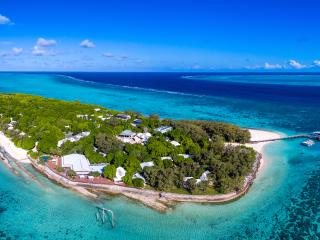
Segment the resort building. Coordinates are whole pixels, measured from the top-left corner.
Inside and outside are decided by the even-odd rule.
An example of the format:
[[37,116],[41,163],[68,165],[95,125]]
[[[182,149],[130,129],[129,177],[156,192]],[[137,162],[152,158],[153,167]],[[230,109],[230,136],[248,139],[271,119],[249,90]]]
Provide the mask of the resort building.
[[179,145],[181,144],[176,141],[170,141],[171,144],[176,147],[181,146]]
[[161,157],[161,160],[166,160],[173,161],[172,157],[168,156],[164,157]]
[[61,167],[66,168],[68,168],[76,172],[77,175],[85,175],[89,174],[91,170],[89,161],[84,155],[78,154],[72,154],[64,156],[61,159]]
[[144,133],[139,133],[135,136],[140,139],[144,144],[147,143],[147,142],[152,135],[148,132]]
[[208,179],[208,174],[210,174],[210,172],[208,171],[206,171],[200,176],[200,180],[203,181],[207,181]]
[[136,133],[130,130],[126,130],[122,132],[116,138],[125,143],[136,144],[143,144],[147,143],[148,139],[152,136],[151,135],[150,133]]
[[140,164],[142,170],[144,167],[153,167],[154,165],[155,164],[151,161],[149,162],[144,162]]
[[192,158],[193,156],[189,154],[178,154],[178,156],[181,156],[186,159],[188,158]]
[[138,119],[135,119],[132,123],[135,125],[141,125],[142,124],[142,120]]
[[90,134],[90,132],[82,132],[76,135],[70,136],[58,141],[57,146],[60,147],[66,142],[68,141],[72,142],[76,142],[85,137],[89,136]]
[[187,182],[189,180],[194,178],[192,177],[184,177],[183,180],[183,182]]
[[168,132],[172,130],[172,127],[168,126],[162,126],[153,130],[157,131],[155,132],[159,132],[163,134]]
[[136,133],[130,130],[125,130],[119,134],[119,137],[128,138],[133,138],[136,134]]
[[127,121],[127,120],[131,119],[131,116],[130,115],[122,114],[118,114],[115,116],[119,119]]
[[126,170],[122,167],[118,167],[116,170],[116,177],[114,178],[114,182],[121,182],[123,177],[126,175]]
[[89,116],[86,114],[84,115],[80,114],[76,116],[78,117],[76,118],[86,119],[84,120],[89,120]]
[[90,172],[99,172],[101,175],[103,172],[105,167],[108,166],[108,163],[102,163],[100,164],[93,164],[89,166],[90,170]]
[[132,178],[133,179],[137,179],[138,178],[143,180],[145,185],[146,181],[144,177],[139,173],[135,173]]

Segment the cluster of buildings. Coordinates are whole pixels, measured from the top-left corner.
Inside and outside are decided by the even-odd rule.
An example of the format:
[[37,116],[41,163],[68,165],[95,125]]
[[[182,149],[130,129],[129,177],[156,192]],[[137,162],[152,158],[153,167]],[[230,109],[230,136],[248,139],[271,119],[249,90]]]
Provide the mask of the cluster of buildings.
[[66,142],[68,141],[72,142],[76,142],[85,137],[89,136],[90,134],[90,132],[88,131],[84,132],[82,132],[78,134],[74,135],[68,136],[67,137],[63,139],[58,141],[57,146],[60,147]]
[[152,135],[148,132],[144,133],[136,133],[130,130],[126,130],[122,132],[117,136],[117,139],[125,143],[134,144],[146,144],[148,140]]
[[[108,166],[108,163],[92,164],[91,165],[89,161],[84,155],[80,154],[71,154],[69,155],[63,156],[61,159],[61,167],[67,169],[73,170],[77,175],[80,178],[84,178],[88,177],[89,179],[94,177],[88,175],[92,172],[97,172],[101,174],[103,173],[104,169],[104,168]],[[113,178],[114,182],[122,182],[123,177],[126,175],[126,170],[121,166],[116,169],[116,175],[114,179]],[[146,167],[150,167],[154,166],[154,162],[146,162],[144,163],[140,163],[142,168]],[[133,180],[135,178],[141,178],[145,183],[145,180],[141,174],[137,173],[136,172],[133,176]]]

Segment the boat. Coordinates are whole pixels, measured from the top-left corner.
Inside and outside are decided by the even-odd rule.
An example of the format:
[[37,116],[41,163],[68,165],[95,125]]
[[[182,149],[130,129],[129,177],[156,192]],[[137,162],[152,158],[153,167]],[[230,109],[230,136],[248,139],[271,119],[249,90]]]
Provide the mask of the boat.
[[301,145],[309,147],[313,146],[315,143],[313,140],[309,139],[310,140],[307,140],[301,143]]

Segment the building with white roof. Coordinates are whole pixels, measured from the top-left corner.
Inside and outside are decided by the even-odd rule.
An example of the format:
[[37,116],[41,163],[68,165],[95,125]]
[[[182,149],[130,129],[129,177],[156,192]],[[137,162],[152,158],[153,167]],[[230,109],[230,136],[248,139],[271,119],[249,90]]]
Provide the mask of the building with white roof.
[[178,156],[180,156],[186,159],[187,158],[192,158],[193,156],[189,154],[178,154]]
[[118,167],[116,170],[116,177],[114,178],[114,182],[121,182],[123,177],[126,175],[126,170],[122,167]]
[[161,157],[161,160],[168,160],[173,161],[172,157],[168,156],[164,157]]
[[89,130],[88,132],[82,132],[76,135],[70,136],[58,141],[57,146],[60,147],[66,142],[68,141],[72,142],[76,142],[85,137],[89,136],[90,134]]
[[144,177],[139,173],[135,173],[132,178],[133,179],[134,179],[138,178],[143,180],[145,185],[146,181]]
[[103,163],[99,164],[93,164],[89,166],[91,172],[100,172],[98,173],[102,174],[104,169],[108,164],[109,163]]
[[153,167],[154,165],[155,164],[151,161],[149,162],[144,162],[140,163],[141,169],[143,169],[145,167]]
[[180,143],[176,141],[172,140],[174,141],[169,142],[174,146],[176,147],[180,146]]
[[89,161],[84,155],[78,154],[71,154],[69,155],[63,156],[61,159],[61,167],[65,168],[69,168],[74,171],[75,171],[77,175],[85,175],[89,174],[91,170]]
[[131,119],[131,116],[130,115],[122,114],[118,114],[115,116],[119,119],[123,120],[127,120]]
[[207,181],[208,179],[208,174],[210,174],[210,171],[206,171],[200,176],[200,180],[203,181]]
[[162,126],[160,127],[155,129],[155,131],[159,132],[163,134],[168,132],[172,130],[172,127],[168,126]]

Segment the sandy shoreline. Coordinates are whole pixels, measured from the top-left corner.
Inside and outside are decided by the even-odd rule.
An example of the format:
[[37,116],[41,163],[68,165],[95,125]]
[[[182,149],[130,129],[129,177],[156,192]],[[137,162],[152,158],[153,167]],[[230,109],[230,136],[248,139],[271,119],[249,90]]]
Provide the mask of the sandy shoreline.
[[[180,194],[164,192],[161,192],[153,190],[139,189],[125,186],[100,184],[84,183],[76,182],[59,175],[46,166],[40,165],[33,161],[27,160],[28,158],[26,151],[15,147],[13,143],[5,136],[0,131],[0,146],[12,157],[22,162],[30,162],[33,166],[33,167],[52,180],[64,186],[72,189],[88,197],[94,198],[98,197],[89,191],[90,190],[107,193],[115,195],[123,195],[129,198],[140,202],[147,206],[159,211],[165,212],[178,202],[212,203],[222,203],[231,201],[239,198],[247,192],[252,184],[257,174],[259,174],[263,168],[264,162],[262,155],[263,153],[263,148],[270,142],[254,143],[249,143],[244,145],[251,147],[259,153],[252,173],[244,184],[243,188],[239,191],[226,194],[212,195],[198,195]],[[248,129],[251,135],[251,141],[260,141],[262,140],[278,138],[282,136],[280,134],[268,131],[252,129]],[[232,145],[240,145],[233,143],[228,143]]]
[[17,160],[21,162],[29,162],[27,152],[26,150],[16,147],[14,143],[6,136],[5,136],[3,132],[0,131],[0,147],[2,147],[9,155],[13,157]]

